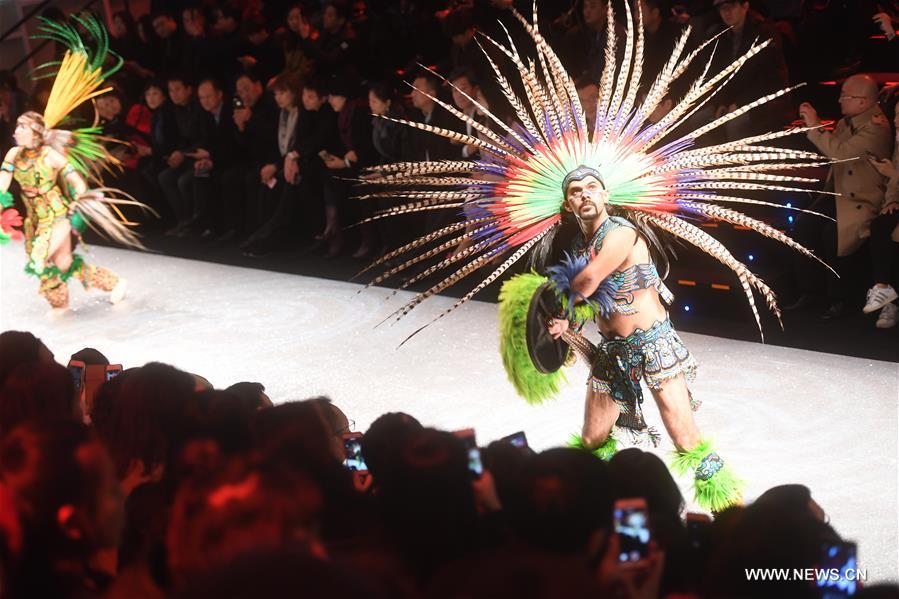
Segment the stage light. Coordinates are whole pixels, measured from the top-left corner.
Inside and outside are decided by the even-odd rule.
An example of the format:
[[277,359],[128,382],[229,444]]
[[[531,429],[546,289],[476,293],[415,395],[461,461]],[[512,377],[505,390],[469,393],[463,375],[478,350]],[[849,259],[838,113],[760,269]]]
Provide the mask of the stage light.
[[791,208],[792,207],[792,203],[791,202],[787,202],[786,205],[787,208]]
[[748,256],[748,260],[751,261],[755,260],[754,259],[754,255],[753,254],[749,254]]
[[684,307],[684,311],[689,312],[691,310],[691,306],[689,305],[685,305]]
[[789,215],[787,219],[789,223],[793,223],[794,221],[794,217]]

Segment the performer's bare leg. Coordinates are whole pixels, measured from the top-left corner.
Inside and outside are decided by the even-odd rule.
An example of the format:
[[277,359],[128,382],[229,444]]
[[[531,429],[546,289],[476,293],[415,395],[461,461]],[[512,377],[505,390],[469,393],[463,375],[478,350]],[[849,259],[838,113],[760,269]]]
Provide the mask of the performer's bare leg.
[[695,422],[690,402],[690,395],[683,373],[663,382],[660,389],[650,389],[658,407],[665,427],[676,448],[680,450],[688,450],[697,446],[700,442],[700,434]]
[[609,395],[595,390],[588,383],[588,388],[585,405],[585,415],[582,433],[582,439],[584,446],[590,449],[594,449],[602,445],[609,437],[613,427],[618,418],[620,411]]
[[49,244],[48,254],[51,262],[57,266],[61,272],[67,272],[71,266],[73,260],[71,242],[71,227],[68,219],[57,221],[53,226]]

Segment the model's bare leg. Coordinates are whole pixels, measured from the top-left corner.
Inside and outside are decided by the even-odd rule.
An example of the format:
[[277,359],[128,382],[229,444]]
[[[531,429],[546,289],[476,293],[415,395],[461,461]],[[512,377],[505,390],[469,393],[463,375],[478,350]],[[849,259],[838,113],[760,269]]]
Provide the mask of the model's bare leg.
[[604,444],[610,436],[613,427],[618,418],[620,411],[609,395],[595,390],[588,383],[588,388],[585,405],[585,414],[582,438],[584,446],[589,449],[594,449]]
[[58,267],[61,272],[67,272],[72,264],[71,229],[70,222],[66,219],[62,219],[53,224],[49,245],[48,254],[50,257],[50,261]]
[[665,427],[676,448],[682,451],[691,449],[700,444],[700,434],[694,419],[690,401],[690,395],[683,373],[663,382],[660,389],[650,389],[658,407]]

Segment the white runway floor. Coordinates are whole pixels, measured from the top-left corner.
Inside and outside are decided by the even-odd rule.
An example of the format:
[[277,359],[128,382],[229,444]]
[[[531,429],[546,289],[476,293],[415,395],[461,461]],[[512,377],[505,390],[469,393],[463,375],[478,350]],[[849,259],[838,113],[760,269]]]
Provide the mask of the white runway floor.
[[[384,303],[385,289],[371,289],[357,296],[358,285],[95,247],[86,260],[114,269],[130,281],[129,296],[116,307],[72,285],[72,311],[55,315],[36,294],[37,282],[23,273],[24,255],[20,244],[0,248],[0,329],[28,330],[42,338],[64,365],[73,351],[92,345],[126,368],[160,360],[202,375],[221,388],[242,380],[261,381],[276,402],[328,394],[364,431],[373,419],[387,411],[407,411],[426,424],[450,430],[474,426],[481,445],[522,429],[537,450],[561,444],[580,426],[586,368],[579,363],[568,376],[571,383],[556,402],[533,408],[517,397],[505,378],[497,348],[496,307],[491,304],[473,301],[397,350],[398,342],[454,301],[443,297],[431,299],[395,326],[373,327],[410,294]],[[861,567],[867,568],[869,581],[899,580],[899,511],[897,507],[897,406],[899,402],[899,365],[889,363],[689,334],[681,335],[701,366],[692,393],[704,402],[697,416],[700,428],[718,439],[722,454],[747,481],[747,501],[771,487],[783,483],[806,483],[843,537],[858,541]],[[661,425],[651,398],[644,404],[649,424]]]

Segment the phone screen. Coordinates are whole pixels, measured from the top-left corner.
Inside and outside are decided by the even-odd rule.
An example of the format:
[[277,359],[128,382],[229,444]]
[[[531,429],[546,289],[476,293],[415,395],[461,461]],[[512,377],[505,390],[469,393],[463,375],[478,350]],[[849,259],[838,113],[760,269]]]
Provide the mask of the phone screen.
[[857,544],[850,542],[836,541],[822,544],[819,570],[815,585],[820,589],[822,599],[840,599],[854,596],[857,588],[857,576],[858,568],[856,556],[857,552]]
[[361,445],[362,439],[361,435],[357,436],[345,437],[344,441],[345,455],[344,466],[351,471],[369,471],[365,462],[362,453]]
[[76,395],[80,395],[83,385],[83,366],[69,366],[70,373],[72,375],[76,393]]
[[479,478],[483,473],[483,468],[480,451],[477,445],[475,435],[472,429],[462,431],[458,431],[455,433],[462,441],[465,447],[468,457],[468,467],[474,477]]
[[648,547],[650,539],[650,533],[647,510],[643,507],[625,507],[616,505],[614,512],[614,519],[615,531],[619,537],[619,562],[636,562],[646,559],[648,555]]
[[503,438],[503,440],[507,441],[514,446],[519,448],[524,449],[528,448],[528,442],[525,433],[522,431],[518,432]]
[[106,370],[105,376],[105,380],[108,381],[117,376],[122,372],[121,367],[116,367],[108,366]]

